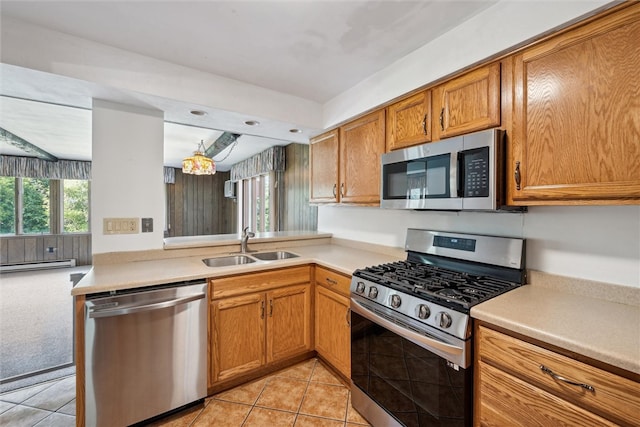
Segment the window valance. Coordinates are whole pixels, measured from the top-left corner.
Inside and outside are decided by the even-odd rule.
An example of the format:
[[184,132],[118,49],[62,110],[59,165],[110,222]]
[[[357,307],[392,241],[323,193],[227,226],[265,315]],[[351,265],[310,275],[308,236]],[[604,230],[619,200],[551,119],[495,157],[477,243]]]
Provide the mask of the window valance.
[[230,178],[233,181],[237,181],[268,173],[274,171],[285,171],[285,147],[281,146],[274,146],[250,158],[235,164],[231,167]]

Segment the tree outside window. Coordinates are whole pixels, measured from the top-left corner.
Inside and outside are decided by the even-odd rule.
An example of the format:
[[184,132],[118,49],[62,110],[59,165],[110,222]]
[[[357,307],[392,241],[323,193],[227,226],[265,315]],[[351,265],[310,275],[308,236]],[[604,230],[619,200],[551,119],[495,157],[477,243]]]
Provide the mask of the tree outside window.
[[23,178],[22,181],[23,195],[22,208],[23,234],[50,233],[49,223],[50,213],[50,200],[49,179]]
[[0,234],[14,234],[16,225],[15,220],[15,177],[0,177]]
[[67,233],[82,232],[89,232],[89,181],[83,180],[64,180],[63,187],[63,232]]

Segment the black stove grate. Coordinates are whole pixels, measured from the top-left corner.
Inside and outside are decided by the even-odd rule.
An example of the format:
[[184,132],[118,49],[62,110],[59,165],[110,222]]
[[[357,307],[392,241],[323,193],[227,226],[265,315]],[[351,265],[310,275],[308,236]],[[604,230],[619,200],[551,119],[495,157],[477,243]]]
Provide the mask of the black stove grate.
[[436,302],[445,302],[468,310],[472,306],[501,294],[520,285],[488,276],[480,276],[448,269],[428,264],[406,261],[399,261],[370,267],[354,272],[354,275],[417,297]]

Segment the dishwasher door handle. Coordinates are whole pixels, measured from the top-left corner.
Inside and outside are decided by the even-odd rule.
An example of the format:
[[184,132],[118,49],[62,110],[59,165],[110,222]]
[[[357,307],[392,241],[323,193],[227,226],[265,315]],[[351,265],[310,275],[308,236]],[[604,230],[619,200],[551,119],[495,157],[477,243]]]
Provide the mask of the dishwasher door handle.
[[142,312],[162,309],[179,305],[205,298],[206,294],[204,293],[200,293],[198,294],[190,295],[175,299],[150,304],[138,305],[115,309],[109,309],[96,311],[92,311],[88,314],[90,318],[100,318],[120,316]]

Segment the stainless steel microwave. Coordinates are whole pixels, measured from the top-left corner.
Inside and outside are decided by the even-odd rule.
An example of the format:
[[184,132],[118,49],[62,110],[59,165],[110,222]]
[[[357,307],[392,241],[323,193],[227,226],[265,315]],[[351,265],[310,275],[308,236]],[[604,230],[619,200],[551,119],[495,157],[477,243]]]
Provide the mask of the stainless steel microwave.
[[468,210],[497,210],[504,204],[503,183],[504,153],[504,131],[492,129],[399,150],[382,155],[381,188],[381,207],[395,209]]

